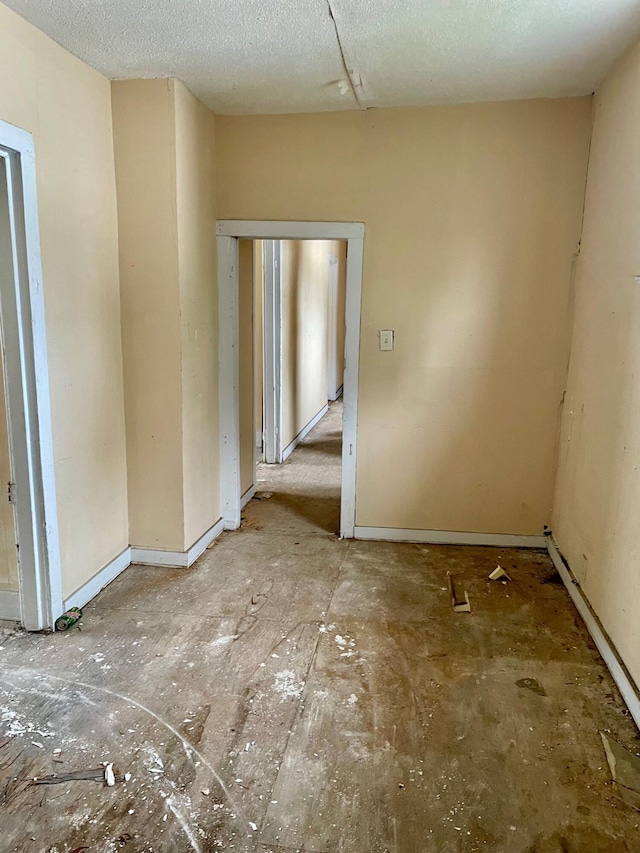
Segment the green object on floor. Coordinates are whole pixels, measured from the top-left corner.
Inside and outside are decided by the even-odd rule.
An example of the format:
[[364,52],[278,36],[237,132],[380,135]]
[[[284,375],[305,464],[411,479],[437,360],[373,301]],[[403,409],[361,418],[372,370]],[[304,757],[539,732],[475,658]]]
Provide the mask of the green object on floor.
[[72,607],[56,620],[55,627],[57,631],[66,631],[74,625],[77,624],[82,617],[83,613],[81,609],[76,607]]

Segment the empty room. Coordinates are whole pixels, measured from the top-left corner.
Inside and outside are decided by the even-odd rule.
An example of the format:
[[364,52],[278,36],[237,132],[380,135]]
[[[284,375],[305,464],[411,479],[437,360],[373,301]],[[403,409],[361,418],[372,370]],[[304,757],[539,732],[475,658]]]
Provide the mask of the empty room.
[[633,329],[640,318],[640,2],[381,0],[156,0],[6,0],[0,3],[0,464],[3,505],[0,554],[0,851],[27,853],[213,853],[633,853],[640,849],[640,339]]

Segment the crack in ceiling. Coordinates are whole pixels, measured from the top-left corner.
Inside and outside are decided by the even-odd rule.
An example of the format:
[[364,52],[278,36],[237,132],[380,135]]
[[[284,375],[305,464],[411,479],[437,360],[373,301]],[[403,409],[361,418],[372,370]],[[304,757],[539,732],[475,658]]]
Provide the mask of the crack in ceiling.
[[349,83],[351,91],[359,108],[364,108],[358,95],[356,86],[359,85],[362,89],[362,82],[359,74],[357,83],[353,80],[354,70],[350,69],[346,59],[345,52],[337,21],[331,4],[331,0],[326,0],[330,16],[334,26],[337,41],[341,57],[343,67]]

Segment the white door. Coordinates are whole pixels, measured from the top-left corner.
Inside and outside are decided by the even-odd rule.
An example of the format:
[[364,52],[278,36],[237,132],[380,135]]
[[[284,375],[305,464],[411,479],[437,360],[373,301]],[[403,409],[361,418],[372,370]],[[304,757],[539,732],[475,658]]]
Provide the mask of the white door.
[[[6,409],[6,399],[4,383],[4,365],[0,371],[0,588],[19,591],[17,549],[17,539],[13,503],[8,499],[15,491],[14,485],[13,468],[11,460]],[[8,618],[3,616],[0,608],[0,618]]]
[[281,380],[282,372],[282,303],[281,264],[281,240],[264,240],[263,245],[263,271],[264,281],[263,300],[264,396],[264,462],[273,464],[282,462],[281,430],[282,418]]
[[[2,356],[0,360],[0,619],[15,619],[19,613],[19,582],[17,556],[17,541],[13,505],[9,502],[10,488],[13,495],[13,467],[11,459],[5,388],[5,365],[6,353],[0,330],[0,348]],[[4,159],[0,157],[0,294],[8,287],[13,287],[14,276],[13,259],[6,165]]]

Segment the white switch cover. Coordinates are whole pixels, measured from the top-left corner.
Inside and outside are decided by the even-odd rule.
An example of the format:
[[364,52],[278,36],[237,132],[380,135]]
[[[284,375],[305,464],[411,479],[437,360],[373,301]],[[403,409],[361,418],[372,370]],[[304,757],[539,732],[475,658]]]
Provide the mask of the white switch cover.
[[380,351],[392,351],[394,348],[394,330],[380,330],[379,334],[380,346]]

